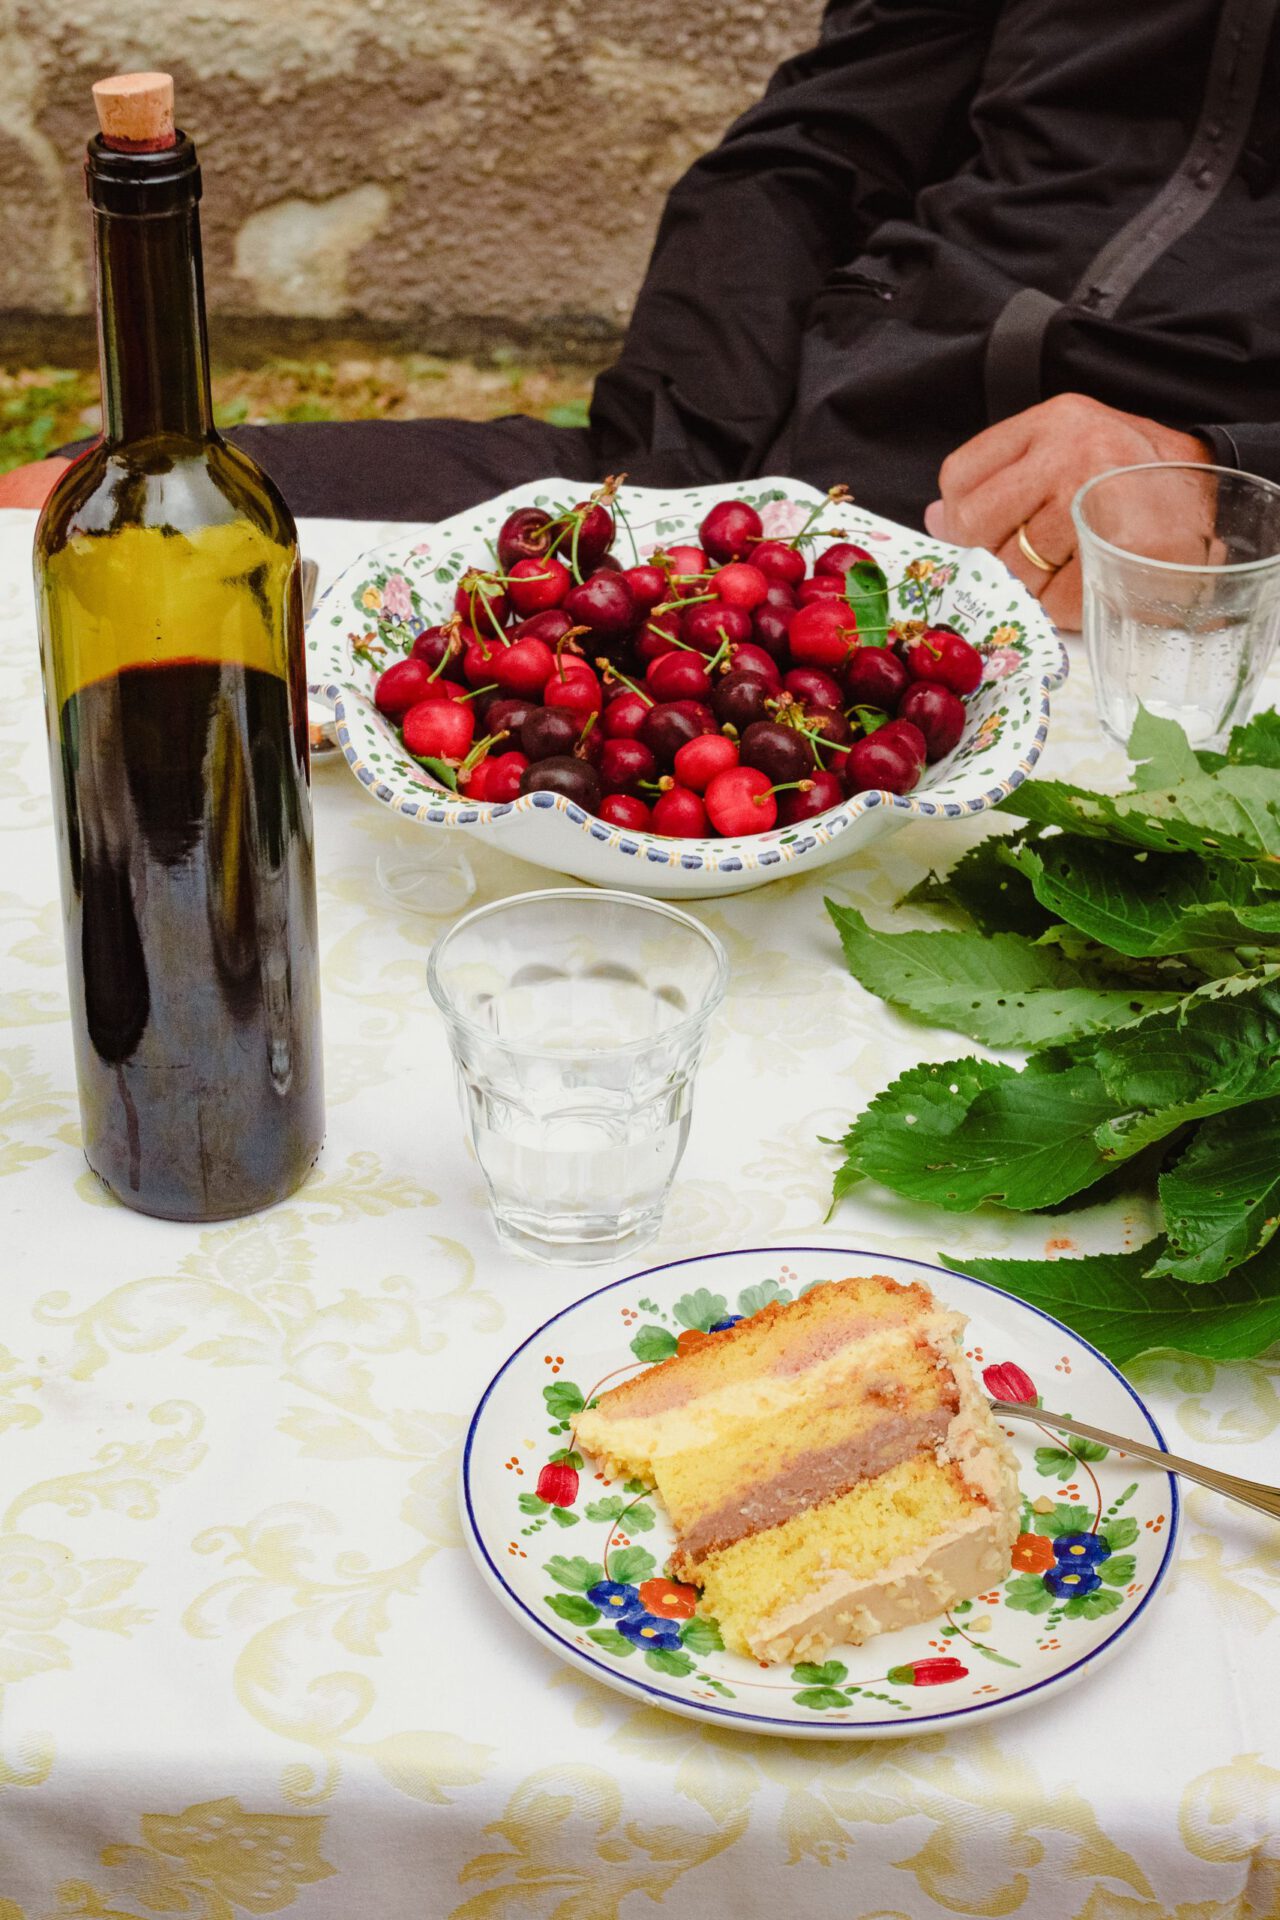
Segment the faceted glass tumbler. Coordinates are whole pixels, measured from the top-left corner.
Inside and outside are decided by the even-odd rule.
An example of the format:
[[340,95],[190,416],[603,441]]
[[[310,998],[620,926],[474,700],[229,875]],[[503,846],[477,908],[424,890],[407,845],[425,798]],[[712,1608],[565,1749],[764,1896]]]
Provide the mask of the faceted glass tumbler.
[[705,1047],[709,1021],[724,996],[728,970],[722,945],[692,917],[660,902],[627,893],[572,888],[541,891],[494,903],[469,913],[437,941],[428,962],[429,991],[445,1018],[469,1134],[487,1187],[496,1233],[506,1247],[546,1264],[589,1265],[629,1255],[655,1236],[688,1133],[696,1071]]
[[1219,748],[1233,726],[1247,720],[1280,636],[1280,486],[1246,473],[1192,462],[1148,464],[1105,471],[1082,486],[1072,505],[1083,579],[1083,626],[1101,725],[1119,744],[1126,745],[1139,706],[1180,723],[1195,748]]

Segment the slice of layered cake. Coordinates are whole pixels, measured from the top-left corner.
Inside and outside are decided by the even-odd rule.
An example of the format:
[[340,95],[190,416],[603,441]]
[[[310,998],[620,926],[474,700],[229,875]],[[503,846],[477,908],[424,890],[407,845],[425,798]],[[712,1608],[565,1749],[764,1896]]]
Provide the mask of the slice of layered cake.
[[677,1533],[671,1571],[701,1588],[701,1609],[717,1619],[728,1647],[768,1662],[790,1662],[922,1620],[1000,1583],[1008,1575],[1019,1510],[1015,1461],[962,1352],[963,1318],[939,1306],[927,1288],[875,1275],[822,1284],[788,1305],[776,1304],[605,1393],[576,1422],[577,1443],[616,1477],[642,1477],[657,1490]]

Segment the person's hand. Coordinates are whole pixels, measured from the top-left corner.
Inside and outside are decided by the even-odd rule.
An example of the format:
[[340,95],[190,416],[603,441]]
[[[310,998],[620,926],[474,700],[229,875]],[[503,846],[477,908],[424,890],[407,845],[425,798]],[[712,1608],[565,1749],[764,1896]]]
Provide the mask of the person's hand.
[[[1007,419],[976,435],[946,458],[939,475],[940,498],[926,509],[925,526],[934,537],[989,548],[1024,582],[1059,626],[1078,628],[1081,615],[1081,577],[1069,505],[1084,481],[1109,468],[1159,461],[1211,462],[1211,452],[1199,438],[1118,410],[1079,394],[1062,394]],[[1158,553],[1163,526],[1150,528],[1150,544],[1142,549],[1143,529],[1133,530],[1138,549]],[[1017,542],[1020,528],[1033,550],[1054,569],[1048,572],[1027,558]]]
[[53,457],[24,465],[0,474],[0,507],[41,507],[60,475],[71,462],[63,457]]

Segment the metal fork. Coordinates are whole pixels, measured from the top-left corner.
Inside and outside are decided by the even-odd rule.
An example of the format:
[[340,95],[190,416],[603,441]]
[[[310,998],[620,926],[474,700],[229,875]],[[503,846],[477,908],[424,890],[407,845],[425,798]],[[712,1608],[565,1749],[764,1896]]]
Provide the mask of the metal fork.
[[1147,1443],[1125,1438],[1029,1404],[991,1400],[992,1411],[999,1417],[1026,1421],[1100,1443],[1159,1466],[1263,1512],[1280,1520],[1280,1488],[1248,1480],[1175,1455]]

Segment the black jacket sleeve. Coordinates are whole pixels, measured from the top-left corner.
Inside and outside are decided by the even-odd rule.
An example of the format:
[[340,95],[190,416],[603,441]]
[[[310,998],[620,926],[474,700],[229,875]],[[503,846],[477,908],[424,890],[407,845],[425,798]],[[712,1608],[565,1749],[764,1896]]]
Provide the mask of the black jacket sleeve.
[[1198,426],[1191,430],[1207,439],[1212,449],[1215,463],[1258,475],[1280,485],[1280,421],[1247,424]]
[[969,111],[1000,0],[837,0],[829,6],[818,46],[781,67],[760,103],[739,119],[716,149],[695,163],[670,194],[620,359],[597,383],[591,414],[595,442],[607,465],[624,460],[635,447],[686,457],[691,478],[748,473],[789,409],[806,310],[832,269],[855,258],[872,229],[887,217],[909,215],[918,191],[949,173],[966,144]]

